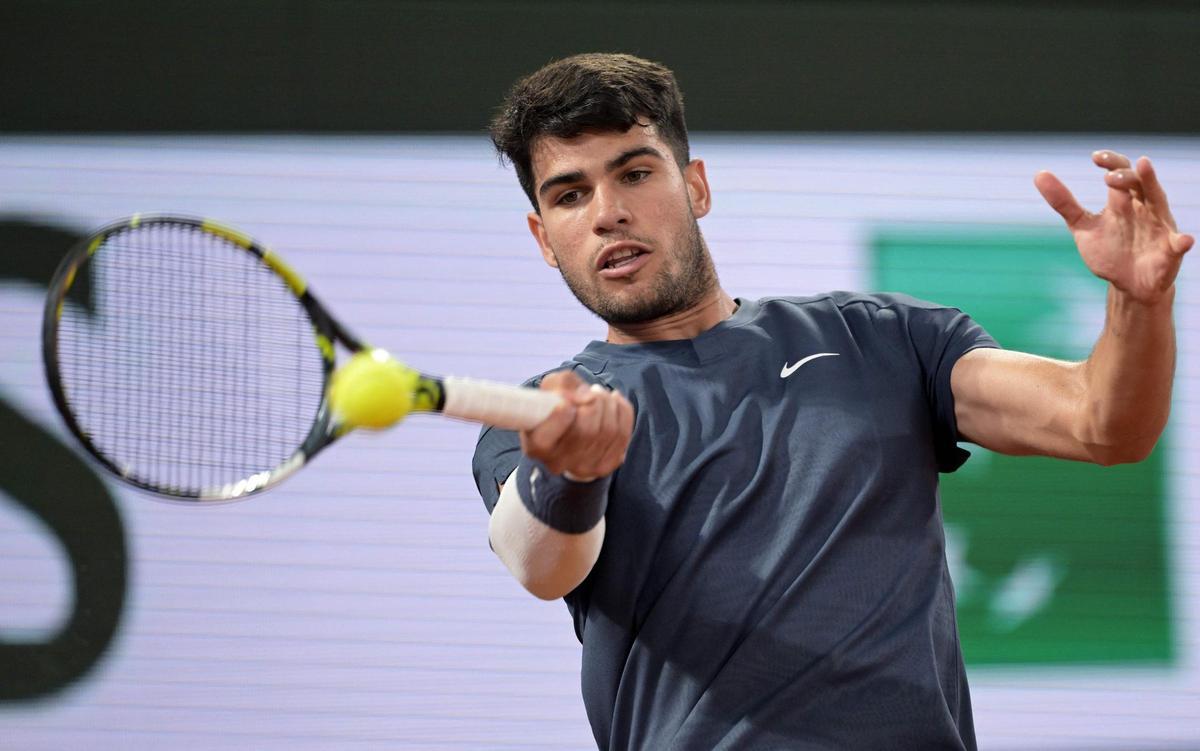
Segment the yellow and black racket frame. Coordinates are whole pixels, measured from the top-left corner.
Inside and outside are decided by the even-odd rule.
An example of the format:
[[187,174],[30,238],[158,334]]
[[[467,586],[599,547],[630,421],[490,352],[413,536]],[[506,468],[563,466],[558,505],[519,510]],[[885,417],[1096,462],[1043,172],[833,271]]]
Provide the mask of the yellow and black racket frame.
[[[326,395],[322,398],[309,433],[294,455],[278,467],[260,473],[244,481],[241,487],[216,489],[211,494],[186,489],[161,487],[116,464],[98,448],[76,418],[60,377],[58,346],[58,326],[66,299],[83,268],[107,239],[124,232],[155,225],[186,227],[218,236],[243,249],[280,277],[307,313],[322,361],[325,395],[336,363],[335,344],[340,344],[352,353],[365,349],[368,345],[335,320],[311,292],[303,278],[276,254],[244,233],[209,219],[185,215],[150,214],[136,215],[106,225],[74,245],[61,262],[50,283],[43,316],[42,338],[45,375],[55,404],[69,429],[87,451],[109,471],[126,482],[140,489],[188,501],[233,500],[275,485],[347,431],[333,422]],[[445,398],[439,385],[432,379],[423,385],[430,409],[440,409]]]

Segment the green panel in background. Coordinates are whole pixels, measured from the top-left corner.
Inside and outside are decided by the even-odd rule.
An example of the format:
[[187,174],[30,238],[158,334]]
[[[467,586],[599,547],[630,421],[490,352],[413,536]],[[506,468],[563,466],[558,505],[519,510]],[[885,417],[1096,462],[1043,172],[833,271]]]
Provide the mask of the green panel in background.
[[[942,476],[942,498],[950,562],[958,596],[958,616],[966,661],[971,665],[996,664],[1169,663],[1173,657],[1165,527],[1164,439],[1146,462],[1109,468],[1051,459],[1005,457],[971,445],[972,457],[958,472]],[[1103,324],[1106,285],[1087,271],[1066,232],[975,226],[924,231],[879,231],[873,238],[874,289],[900,292],[961,308],[987,329],[1004,347],[1062,359],[1086,358]]]

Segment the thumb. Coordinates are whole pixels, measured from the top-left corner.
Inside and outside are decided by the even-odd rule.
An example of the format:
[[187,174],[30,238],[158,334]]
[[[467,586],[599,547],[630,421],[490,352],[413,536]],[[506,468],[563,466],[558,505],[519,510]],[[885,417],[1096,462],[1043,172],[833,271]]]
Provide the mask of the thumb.
[[1072,228],[1080,221],[1086,217],[1087,213],[1062,181],[1056,176],[1048,171],[1042,171],[1035,175],[1034,182],[1035,186],[1049,205],[1063,218],[1068,226]]

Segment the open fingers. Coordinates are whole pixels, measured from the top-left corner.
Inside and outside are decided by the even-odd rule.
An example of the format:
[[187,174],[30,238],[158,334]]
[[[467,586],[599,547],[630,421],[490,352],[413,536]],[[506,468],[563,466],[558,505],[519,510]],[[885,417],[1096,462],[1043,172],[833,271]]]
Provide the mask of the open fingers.
[[1128,157],[1115,151],[1107,150],[1100,150],[1093,152],[1092,157],[1094,164],[1107,170],[1112,170],[1131,167],[1131,163]]
[[1157,174],[1149,158],[1143,156],[1138,159],[1135,168],[1141,184],[1144,199],[1151,210],[1173,230],[1177,228],[1174,218],[1170,210],[1167,196],[1158,179]]
[[1115,212],[1123,214],[1131,210],[1134,199],[1143,200],[1142,187],[1139,177],[1132,168],[1124,167],[1107,172],[1104,177],[1105,183],[1109,189],[1108,193],[1107,208]]
[[1142,187],[1140,177],[1132,167],[1130,159],[1123,154],[1110,150],[1099,150],[1092,153],[1093,163],[1107,170],[1104,179],[1108,188],[1107,209],[1120,214],[1128,213],[1131,209],[1133,198],[1142,199]]

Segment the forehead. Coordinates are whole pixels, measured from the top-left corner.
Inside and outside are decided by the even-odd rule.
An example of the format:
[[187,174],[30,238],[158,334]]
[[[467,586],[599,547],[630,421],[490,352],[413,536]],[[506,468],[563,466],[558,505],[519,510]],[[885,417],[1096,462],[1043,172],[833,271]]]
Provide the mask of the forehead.
[[550,176],[567,172],[589,172],[602,170],[604,164],[619,155],[630,150],[647,146],[654,148],[669,159],[672,152],[670,146],[662,139],[654,124],[633,126],[626,131],[586,131],[569,139],[548,135],[539,136],[532,144],[530,162],[535,184]]

